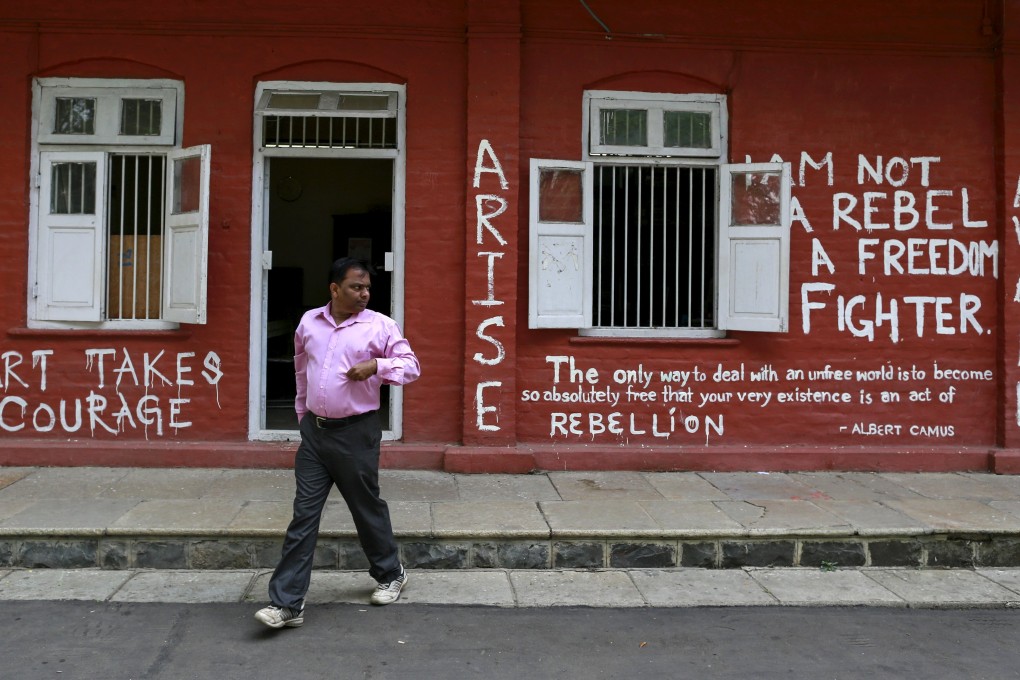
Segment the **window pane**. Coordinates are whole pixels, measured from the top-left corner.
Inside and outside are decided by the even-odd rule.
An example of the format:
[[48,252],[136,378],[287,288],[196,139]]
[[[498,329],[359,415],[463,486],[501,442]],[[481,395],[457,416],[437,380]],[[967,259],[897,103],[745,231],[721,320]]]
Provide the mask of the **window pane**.
[[601,144],[606,145],[631,146],[647,146],[647,111],[642,109],[601,109],[600,114]]
[[189,213],[198,211],[200,204],[201,182],[201,159],[198,155],[180,159],[175,159],[174,164],[174,193],[172,205],[173,214]]
[[779,225],[781,217],[781,175],[777,173],[733,173],[732,178],[732,226]]
[[267,108],[274,109],[318,109],[320,97],[318,93],[303,94],[297,93],[275,93],[270,96]]
[[664,147],[698,148],[707,149],[712,147],[711,138],[711,114],[706,112],[664,111]]
[[165,157],[148,155],[115,155],[111,157],[110,176],[110,199],[108,224],[109,238],[109,262],[107,288],[107,319],[151,319],[160,317],[160,306],[164,193]]
[[96,102],[95,98],[65,98],[57,97],[56,102],[54,128],[53,133],[58,134],[68,134],[91,135],[95,134],[95,124]]
[[120,130],[120,134],[129,136],[148,135],[159,135],[161,130],[162,101],[147,99],[123,99]]
[[582,175],[580,170],[556,169],[543,168],[540,172],[539,187],[539,220],[545,222],[556,222],[581,223],[583,214],[583,202]]
[[388,110],[390,97],[386,95],[364,94],[366,95],[345,95],[339,97],[337,110],[358,111],[383,111]]
[[76,163],[53,163],[51,175],[51,192],[50,210],[51,214],[95,214],[96,176],[96,163],[92,162]]

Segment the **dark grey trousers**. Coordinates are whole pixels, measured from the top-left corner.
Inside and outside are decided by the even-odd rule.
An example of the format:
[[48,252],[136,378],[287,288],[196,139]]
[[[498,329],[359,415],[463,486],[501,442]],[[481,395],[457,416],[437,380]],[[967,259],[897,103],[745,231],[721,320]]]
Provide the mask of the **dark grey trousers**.
[[292,608],[301,607],[309,586],[314,555],[323,507],[333,484],[339,489],[352,515],[361,545],[370,564],[369,574],[377,581],[386,582],[399,576],[401,567],[387,504],[380,498],[378,481],[379,451],[381,432],[377,414],[373,414],[339,429],[321,429],[315,424],[313,415],[306,415],[300,424],[301,440],[295,459],[296,492],[293,509],[293,517],[287,530],[280,561],[269,583],[269,595],[273,605]]

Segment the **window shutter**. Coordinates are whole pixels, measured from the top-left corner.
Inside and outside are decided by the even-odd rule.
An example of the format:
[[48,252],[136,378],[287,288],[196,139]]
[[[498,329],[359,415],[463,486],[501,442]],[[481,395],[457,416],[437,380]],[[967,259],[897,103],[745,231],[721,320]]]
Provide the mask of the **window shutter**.
[[205,324],[206,320],[206,296],[208,261],[209,189],[211,145],[201,145],[173,151],[168,155],[167,198],[165,221],[163,319],[183,323]]
[[529,249],[529,328],[586,328],[591,326],[592,312],[592,225],[593,221],[592,164],[588,162],[561,161],[532,159],[530,170]]
[[106,169],[105,155],[100,152],[45,152],[40,154],[40,178],[38,266],[38,297],[36,315],[39,319],[61,321],[101,321],[105,243],[105,202],[103,198]]
[[723,165],[720,172],[718,325],[719,329],[773,332],[788,332],[791,169],[789,162]]

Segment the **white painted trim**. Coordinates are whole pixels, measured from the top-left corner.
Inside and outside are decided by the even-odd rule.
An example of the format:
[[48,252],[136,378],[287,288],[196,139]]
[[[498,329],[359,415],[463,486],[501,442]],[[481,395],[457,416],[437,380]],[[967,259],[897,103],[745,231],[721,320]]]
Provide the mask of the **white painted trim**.
[[41,187],[41,174],[38,138],[38,131],[40,126],[41,86],[39,79],[34,79],[32,85],[30,136],[31,147],[30,152],[28,236],[27,291],[26,307],[27,313],[27,325],[31,328],[37,313],[38,277],[36,262],[38,255],[37,239],[39,224],[38,212]]
[[[285,88],[266,88],[256,104],[256,115],[283,116],[353,117],[392,118],[397,116],[397,97],[390,97],[394,90],[367,90],[353,87],[335,88],[301,88],[289,89]],[[345,109],[339,107],[339,94],[352,92],[365,92],[366,94],[387,96],[387,109]],[[319,97],[318,107],[314,109],[302,108],[269,108],[271,94],[315,95]]]
[[[598,165],[626,165],[711,167],[717,168],[728,160],[728,101],[725,95],[703,93],[681,94],[615,90],[585,90],[582,100],[582,160]],[[717,118],[720,143],[718,151],[713,151],[711,156],[698,158],[688,155],[681,155],[669,157],[647,155],[650,151],[646,150],[632,155],[616,155],[592,154],[590,142],[593,138],[592,110],[596,106],[593,102],[598,100],[627,102],[675,104],[667,108],[683,111],[685,102],[694,105],[701,110],[706,106],[718,106]],[[664,338],[687,339],[721,338],[726,336],[725,330],[717,328],[696,329],[672,328],[639,329],[633,328],[590,327],[578,329],[578,335],[585,337],[630,338]],[[718,310],[718,300],[720,272],[716,272],[713,305]],[[714,236],[718,253],[719,228],[715,225]],[[717,185],[716,190],[718,202],[719,190]]]
[[586,337],[624,338],[630,339],[653,338],[688,339],[711,338],[722,338],[726,336],[725,331],[713,329],[676,329],[654,328],[620,328],[599,327],[579,329],[579,336]]
[[[716,163],[726,163],[728,146],[726,108],[726,95],[696,94],[672,94],[602,90],[589,90],[584,92],[582,113],[584,142],[584,160],[600,161],[620,155],[626,159],[656,157],[659,164],[700,158],[709,159]],[[650,116],[648,147],[633,147],[599,144],[596,111],[606,107],[611,102],[653,112],[678,111],[690,111],[710,114],[712,119],[712,147],[708,149],[662,147],[663,128],[661,116]]]
[[[122,331],[143,330],[174,330],[180,327],[177,323],[160,320],[121,320],[97,322],[81,322],[47,321],[39,319],[37,300],[39,247],[38,242],[39,219],[38,215],[41,183],[40,155],[42,146],[47,151],[78,151],[94,149],[108,151],[111,145],[53,144],[40,145],[39,136],[41,122],[42,88],[50,86],[81,87],[173,87],[178,90],[175,114],[175,139],[181,141],[183,134],[185,90],[183,81],[164,79],[138,80],[130,79],[74,78],[35,78],[32,83],[30,134],[30,151],[28,237],[26,324],[28,328],[61,330],[76,329]],[[118,151],[124,150],[130,153],[154,153],[167,154],[166,146],[132,145],[116,145]]]
[[[178,80],[164,79],[38,78],[33,83],[33,120],[39,124],[33,130],[33,140],[37,139],[44,144],[95,144],[105,146],[143,146],[148,145],[179,146],[182,140],[184,105],[184,83]],[[42,125],[44,116],[50,115],[45,104],[54,96],[62,94],[103,98],[141,97],[156,98],[172,103],[173,127],[172,134],[155,136],[123,136],[116,132],[109,132],[105,137],[101,131],[101,126],[97,126],[97,133],[88,139],[77,140],[71,135],[58,135],[44,129]],[[106,127],[117,127],[111,120]],[[56,92],[61,88],[66,88],[68,92]],[[38,111],[35,105],[38,101]]]
[[[391,213],[391,233],[394,262],[392,277],[392,317],[403,329],[404,289],[406,146],[406,86],[389,83],[344,83],[297,81],[265,81],[257,84],[253,101],[255,109],[253,131],[252,224],[250,290],[261,293],[250,298],[249,407],[249,439],[263,441],[296,441],[300,439],[299,431],[263,429],[265,394],[263,371],[266,350],[264,340],[266,284],[267,278],[262,267],[262,252],[268,248],[268,166],[265,158],[283,157],[320,158],[393,158],[393,201]],[[266,92],[271,90],[359,92],[376,91],[397,93],[397,149],[278,149],[262,147],[262,130],[263,112],[256,110]],[[383,440],[399,440],[402,435],[402,388],[390,387],[390,409],[391,429],[383,431]],[[306,115],[316,115],[318,111],[308,111]]]

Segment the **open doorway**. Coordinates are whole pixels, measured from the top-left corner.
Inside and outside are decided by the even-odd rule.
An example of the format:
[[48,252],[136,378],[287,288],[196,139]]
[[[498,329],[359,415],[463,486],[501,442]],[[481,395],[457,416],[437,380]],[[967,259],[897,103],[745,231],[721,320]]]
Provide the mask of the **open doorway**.
[[[304,311],[328,303],[328,270],[335,259],[349,255],[368,262],[374,270],[369,308],[395,317],[392,269],[394,206],[394,160],[387,158],[321,158],[296,156],[266,158],[265,224],[267,249],[269,253],[265,301],[262,430],[277,431],[297,430],[294,402],[296,394],[293,360],[293,334]],[[389,388],[383,386],[380,414],[383,430],[394,430],[392,397]]]

